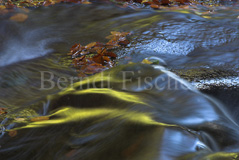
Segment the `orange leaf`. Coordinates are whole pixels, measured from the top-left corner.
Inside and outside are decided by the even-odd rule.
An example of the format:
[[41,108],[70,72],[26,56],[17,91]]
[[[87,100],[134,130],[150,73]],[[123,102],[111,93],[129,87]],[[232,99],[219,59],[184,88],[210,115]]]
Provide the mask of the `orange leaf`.
[[81,72],[77,75],[80,77],[86,77],[86,75],[82,72]]
[[49,120],[49,117],[47,116],[42,116],[38,117],[35,117],[31,119],[32,122],[39,121]]
[[0,115],[8,113],[5,111],[7,109],[5,108],[0,108]]
[[174,0],[177,2],[181,4],[189,3],[191,1],[187,0]]
[[142,3],[146,5],[149,5],[153,3],[150,1],[143,1]]
[[80,52],[81,55],[85,55],[90,53],[89,50],[84,50]]
[[28,17],[28,15],[22,13],[18,13],[16,14],[11,17],[10,16],[10,20],[12,20],[18,22],[24,22]]
[[98,54],[96,55],[92,58],[94,62],[101,64],[105,63],[104,62],[103,57],[102,59],[102,55]]
[[107,52],[103,54],[106,56],[109,56],[113,58],[116,58],[117,56],[115,53],[111,52]]
[[76,44],[72,46],[71,49],[71,53],[77,55],[79,51],[80,52],[82,50],[82,46],[80,44]]
[[92,2],[86,1],[80,3],[84,4],[92,4]]
[[9,9],[17,8],[17,6],[13,4],[8,2],[9,3],[5,4],[6,8]]
[[150,7],[154,9],[159,9],[159,5],[155,4],[151,4]]
[[16,130],[13,130],[9,131],[8,135],[11,137],[15,137],[17,135],[17,131]]
[[109,62],[110,61],[109,57],[105,56],[103,56],[103,60]]
[[87,49],[89,49],[93,47],[98,43],[96,42],[91,42],[93,43],[90,43],[84,47]]
[[0,111],[0,115],[5,114],[8,112],[2,111]]
[[[161,0],[161,4],[163,5],[167,5],[171,2],[168,0]],[[157,4],[155,1],[155,0],[153,1]]]

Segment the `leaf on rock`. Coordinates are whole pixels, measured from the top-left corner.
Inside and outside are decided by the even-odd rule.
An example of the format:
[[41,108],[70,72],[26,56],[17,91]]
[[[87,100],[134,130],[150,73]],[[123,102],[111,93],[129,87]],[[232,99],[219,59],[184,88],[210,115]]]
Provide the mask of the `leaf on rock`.
[[113,58],[116,58],[117,56],[115,53],[111,52],[107,52],[103,54],[106,56],[109,56]]
[[104,64],[104,60],[101,54],[97,54],[97,55],[93,57],[93,61],[99,64]]
[[94,42],[90,43],[85,46],[81,46],[80,44],[76,44],[71,47],[71,51],[67,54],[72,56],[72,63],[79,73],[78,75],[79,77],[83,77],[97,73],[109,68],[113,67],[116,63],[114,62],[117,56],[116,54],[112,52],[112,49],[117,48],[121,46],[125,46],[130,43],[126,36],[130,34],[131,33],[126,32],[122,32],[112,31],[110,36],[105,37],[110,40],[106,43],[106,44],[98,42]]
[[145,59],[140,63],[147,64],[151,64],[154,63],[150,61],[146,59]]
[[93,43],[90,43],[84,47],[87,49],[89,49],[93,47],[98,43],[96,42],[91,42]]
[[170,0],[161,0],[161,5],[169,5],[170,4]]
[[27,120],[24,118],[14,118],[14,120],[18,122],[23,122]]
[[102,56],[104,61],[109,62],[110,60],[111,59],[107,56]]
[[150,7],[154,9],[159,9],[160,8],[159,5],[155,4],[151,4]]

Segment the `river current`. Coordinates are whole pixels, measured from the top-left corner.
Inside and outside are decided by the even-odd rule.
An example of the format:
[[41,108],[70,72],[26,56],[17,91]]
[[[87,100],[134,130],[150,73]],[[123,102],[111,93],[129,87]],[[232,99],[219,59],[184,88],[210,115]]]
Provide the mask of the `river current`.
[[[18,9],[0,16],[0,108],[6,108],[7,114],[1,116],[0,156],[2,160],[28,159],[41,160],[45,159],[102,160],[187,160],[215,160],[220,159],[227,160],[239,160],[239,106],[238,83],[239,46],[239,20],[238,3],[232,3],[216,7],[198,6],[167,8],[156,10],[143,6],[122,8],[112,3],[96,2],[90,5],[76,4],[57,4],[53,6],[33,8],[28,12]],[[131,32],[130,43],[127,47],[116,49],[118,65],[113,68],[85,79],[77,78],[77,72],[71,64],[71,59],[67,54],[75,43],[87,44],[95,41],[106,42],[105,37],[109,35],[111,31]],[[16,22],[9,19],[13,14],[21,12],[28,15],[28,19],[23,22]],[[138,63],[149,57],[159,60],[159,64],[151,65]],[[31,117],[47,117],[47,120],[29,121]],[[59,82],[59,78],[66,78],[65,82]],[[8,133],[13,131],[17,134],[13,136]]]

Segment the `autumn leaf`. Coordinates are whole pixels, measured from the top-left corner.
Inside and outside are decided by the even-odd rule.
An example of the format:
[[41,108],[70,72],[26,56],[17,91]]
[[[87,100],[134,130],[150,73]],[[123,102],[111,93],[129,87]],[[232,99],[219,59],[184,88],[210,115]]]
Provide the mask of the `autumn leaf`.
[[175,0],[175,2],[177,2],[181,4],[189,3],[191,1],[187,0]]
[[13,9],[18,7],[10,2],[12,1],[9,1],[9,2],[5,4],[5,7],[8,9]]
[[148,5],[152,4],[152,1],[150,0],[144,0],[140,3],[146,4],[144,5]]
[[140,63],[147,64],[151,64],[154,63],[150,61],[146,59],[145,59]]
[[18,122],[23,122],[27,120],[24,118],[14,118],[14,120]]
[[28,17],[28,15],[22,13],[18,13],[16,14],[11,17],[10,16],[10,20],[18,22],[24,22]]
[[109,56],[113,58],[116,58],[117,56],[115,53],[111,52],[105,52],[104,54],[105,56]]
[[91,4],[93,3],[86,0],[85,0],[80,2],[83,4]]
[[[170,1],[168,0],[161,0],[160,4],[161,2],[161,5],[169,5],[170,3]],[[155,0],[154,0],[154,2],[158,2]]]
[[87,75],[81,71],[78,73],[78,77],[86,77]]
[[85,46],[86,49],[89,49],[93,47],[97,44],[97,42],[93,42]]
[[6,108],[0,108],[0,115],[6,114],[7,112],[6,113]]
[[31,119],[30,120],[30,121],[35,122],[36,121],[40,121],[49,120],[49,117],[47,116],[41,116],[39,117],[35,117]]
[[109,62],[110,60],[111,59],[107,56],[102,56],[104,61]]
[[15,137],[17,135],[17,131],[16,130],[12,130],[8,132],[8,135],[11,137]]
[[159,5],[155,4],[151,4],[150,7],[154,9],[159,9],[160,8]]
[[79,77],[83,77],[97,73],[98,73],[106,69],[113,67],[115,64],[114,60],[118,56],[110,50],[114,48],[120,47],[121,46],[125,46],[130,43],[127,39],[126,36],[130,34],[127,32],[122,32],[112,31],[110,36],[105,37],[110,40],[106,43],[106,44],[98,42],[94,42],[90,43],[85,46],[79,45],[81,44],[76,44],[71,47],[70,53],[67,55],[71,55],[73,59],[72,58],[72,63],[79,73],[78,75]]
[[100,64],[103,64],[104,62],[103,58],[101,54],[97,54],[97,55],[93,57],[93,61]]
[[134,62],[130,61],[129,60],[128,64],[136,64]]
[[0,111],[0,115],[5,114],[8,112],[2,111]]

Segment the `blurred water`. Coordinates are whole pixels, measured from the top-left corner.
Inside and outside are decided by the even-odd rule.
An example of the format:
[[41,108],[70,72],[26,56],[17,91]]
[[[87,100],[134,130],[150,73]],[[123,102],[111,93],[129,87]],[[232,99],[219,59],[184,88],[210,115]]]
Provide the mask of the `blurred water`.
[[[214,8],[214,14],[207,13],[207,8],[203,7],[184,9],[163,9],[158,11],[147,8],[135,9],[129,8],[121,8],[112,4],[96,3],[91,5],[63,4],[33,9],[28,13],[28,19],[22,23],[10,21],[9,17],[15,12],[0,16],[0,107],[7,107],[8,114],[4,117],[0,117],[2,129],[18,128],[16,137],[10,137],[6,132],[2,132],[0,154],[4,159],[57,159],[107,160],[128,159],[137,160],[160,159],[164,160],[173,159],[215,159],[219,157],[224,157],[229,159],[238,157],[238,117],[232,116],[228,110],[228,106],[224,106],[218,101],[196,90],[186,81],[180,78],[160,65],[153,68],[147,65],[123,65],[105,72],[103,77],[94,79],[97,75],[90,78],[89,82],[75,83],[73,89],[64,91],[56,85],[52,86],[46,82],[46,87],[51,89],[42,89],[42,73],[44,72],[47,79],[51,77],[50,72],[54,75],[52,81],[57,82],[60,77],[72,78],[77,76],[75,70],[71,65],[71,59],[67,55],[72,45],[78,43],[85,45],[94,41],[106,42],[105,38],[112,30],[132,32],[131,43],[128,47],[115,51],[119,56],[119,64],[125,64],[129,61],[138,62],[149,56],[155,56],[162,59],[168,69],[177,70],[200,69],[205,69],[203,73],[208,73],[208,68],[213,70],[217,67],[226,72],[230,68],[229,74],[238,72],[238,41],[239,24],[237,6],[230,6]],[[43,115],[50,115],[50,120],[45,121],[16,123],[15,117],[26,118]],[[130,75],[131,81],[122,81],[122,71],[134,71],[134,75]],[[152,77],[147,82],[139,84],[138,78]],[[66,87],[72,83],[69,81],[60,85]],[[236,103],[233,107],[237,113],[238,107]],[[98,87],[103,80],[103,88]],[[108,75],[113,76],[107,82]],[[110,83],[111,89],[106,86]]]

